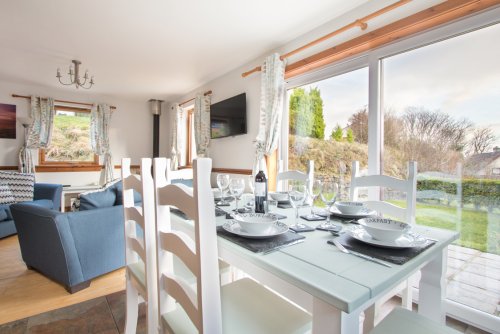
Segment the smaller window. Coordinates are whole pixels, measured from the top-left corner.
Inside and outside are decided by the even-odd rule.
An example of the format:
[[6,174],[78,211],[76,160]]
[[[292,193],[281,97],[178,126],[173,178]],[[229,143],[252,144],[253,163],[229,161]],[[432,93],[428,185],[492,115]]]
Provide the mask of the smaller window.
[[[186,131],[185,136],[181,136],[185,141],[183,146],[185,150],[182,155],[183,155],[180,162],[181,167],[192,167],[192,163],[196,156],[195,136],[194,129],[194,109],[190,109],[185,112],[187,116],[185,126]],[[183,164],[182,166],[182,162],[186,162]]]
[[39,166],[46,167],[70,167],[74,168],[78,166],[89,167],[99,167],[99,157],[92,151],[90,143],[90,110],[70,107],[56,106],[55,111],[54,124],[50,146],[46,149],[40,149],[39,158]]

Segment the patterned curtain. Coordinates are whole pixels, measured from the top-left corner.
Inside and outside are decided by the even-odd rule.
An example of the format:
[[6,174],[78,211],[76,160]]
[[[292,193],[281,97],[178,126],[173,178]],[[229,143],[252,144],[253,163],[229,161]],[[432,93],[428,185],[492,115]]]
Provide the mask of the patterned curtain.
[[183,111],[179,104],[176,104],[172,107],[174,111],[174,125],[172,129],[172,141],[171,158],[170,156],[171,162],[171,170],[177,170],[180,162],[181,150],[181,139],[179,138],[182,132],[182,115]]
[[31,149],[47,148],[49,146],[51,139],[53,127],[53,122],[55,114],[54,101],[52,98],[43,98],[35,96],[31,96],[31,102],[30,115],[32,122],[25,133],[25,142],[19,153],[19,171],[23,173],[35,173],[35,167]]
[[[281,60],[279,54],[274,54],[267,57],[262,67],[261,86],[260,118],[258,134],[255,141],[256,149],[256,156],[254,166],[254,176],[257,172],[261,161],[263,160],[263,166],[266,166],[264,155],[271,155],[277,147],[280,134],[285,86],[284,76],[285,70],[285,62]],[[263,171],[267,174],[267,168]]]
[[94,153],[103,157],[103,161],[104,169],[101,173],[100,184],[105,184],[113,179],[113,169],[110,149],[109,146],[109,127],[111,116],[111,111],[109,105],[105,104],[99,104],[93,107],[91,111],[90,137],[92,149]]
[[195,99],[194,116],[194,124],[195,140],[197,155],[199,157],[208,157],[208,148],[210,141],[210,105],[211,99],[210,95],[198,94]]

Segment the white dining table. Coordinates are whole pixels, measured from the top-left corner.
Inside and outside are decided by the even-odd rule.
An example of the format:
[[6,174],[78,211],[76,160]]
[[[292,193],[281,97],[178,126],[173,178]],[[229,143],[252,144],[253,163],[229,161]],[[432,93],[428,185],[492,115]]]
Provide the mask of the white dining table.
[[[403,265],[391,264],[391,268],[344,253],[326,242],[334,237],[329,232],[317,231],[300,233],[306,237],[304,242],[283,248],[268,254],[255,253],[219,236],[218,245],[220,258],[249,275],[256,280],[290,300],[312,314],[313,323],[312,328],[313,333],[337,333],[354,334],[360,332],[359,314],[404,281],[412,274],[420,269],[421,275],[419,286],[419,313],[431,319],[443,323],[445,318],[443,303],[445,296],[447,246],[458,238],[458,232],[416,225],[412,231],[438,242]],[[282,221],[290,225],[294,223],[294,209],[279,209],[275,212],[288,216]],[[223,216],[219,216],[216,224],[221,225],[228,220]],[[322,222],[303,222],[314,227]],[[303,209],[305,214],[310,209]],[[346,229],[349,224],[343,224]]]

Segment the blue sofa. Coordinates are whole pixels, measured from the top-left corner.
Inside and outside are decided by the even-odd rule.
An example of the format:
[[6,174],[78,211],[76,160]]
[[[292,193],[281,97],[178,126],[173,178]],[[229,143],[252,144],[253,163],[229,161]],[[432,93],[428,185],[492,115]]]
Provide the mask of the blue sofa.
[[[68,292],[73,293],[89,286],[91,279],[123,267],[125,263],[125,252],[122,189],[121,181],[103,190],[80,196],[80,211],[64,213],[28,203],[11,204],[11,210],[18,233],[22,256],[29,269],[33,269],[41,273],[64,286]],[[139,193],[136,198],[140,200]]]
[[[62,185],[58,184],[38,183],[34,183],[34,198],[33,202],[26,202],[41,206],[49,209],[60,210],[61,204]],[[0,204],[0,238],[2,238],[15,234],[16,230],[13,218],[10,210],[11,204]]]

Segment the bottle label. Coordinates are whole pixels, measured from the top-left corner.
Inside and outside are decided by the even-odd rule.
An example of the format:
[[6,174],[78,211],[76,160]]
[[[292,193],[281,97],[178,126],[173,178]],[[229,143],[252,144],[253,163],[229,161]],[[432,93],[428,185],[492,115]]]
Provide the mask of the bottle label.
[[266,184],[263,182],[256,182],[255,185],[255,196],[262,197],[266,195],[265,193],[266,191]]

